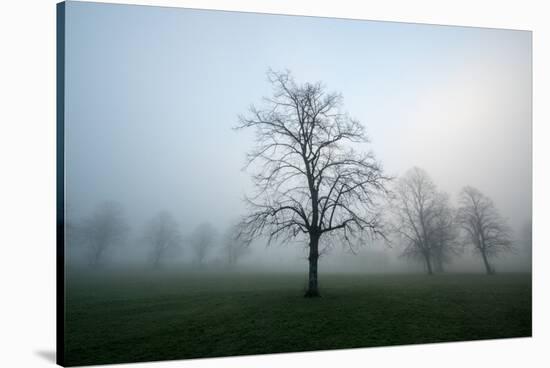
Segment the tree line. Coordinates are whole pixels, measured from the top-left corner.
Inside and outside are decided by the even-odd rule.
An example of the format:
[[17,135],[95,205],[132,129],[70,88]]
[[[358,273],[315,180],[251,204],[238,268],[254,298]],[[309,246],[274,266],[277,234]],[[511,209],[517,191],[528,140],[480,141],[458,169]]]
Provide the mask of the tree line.
[[[248,246],[238,238],[235,226],[229,226],[224,233],[220,235],[215,227],[208,222],[201,223],[191,232],[184,236],[175,217],[169,211],[160,211],[146,222],[141,232],[135,241],[147,248],[147,262],[157,269],[170,259],[176,252],[189,252],[196,267],[201,268],[205,266],[207,258],[215,249],[219,250],[219,255],[225,264],[230,267],[235,265],[239,260],[249,252]],[[90,266],[97,268],[106,263],[110,251],[129,240],[130,227],[125,217],[122,205],[114,201],[106,201],[96,206],[92,213],[80,221],[67,224],[66,228],[68,242],[72,247],[80,246],[84,248]]]
[[502,253],[512,251],[513,247],[512,230],[498,211],[492,200],[476,188],[469,186],[464,187],[459,194],[458,207],[453,208],[448,194],[439,190],[425,170],[415,167],[398,179],[390,201],[393,217],[391,224],[391,231],[398,236],[405,246],[403,254],[407,257],[423,261],[428,274],[444,271],[444,265],[451,263],[452,258],[459,255],[465,247],[470,246],[481,258],[487,274],[495,274],[495,269],[489,260]]

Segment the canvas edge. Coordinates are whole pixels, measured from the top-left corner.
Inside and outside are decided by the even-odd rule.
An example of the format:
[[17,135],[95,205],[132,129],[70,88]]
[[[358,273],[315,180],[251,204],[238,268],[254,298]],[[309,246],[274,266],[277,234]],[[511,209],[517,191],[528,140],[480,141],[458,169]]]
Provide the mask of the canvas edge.
[[65,361],[64,347],[65,343],[65,287],[64,283],[65,275],[65,182],[65,165],[64,161],[65,151],[64,129],[65,95],[65,2],[56,3],[56,363],[64,367]]

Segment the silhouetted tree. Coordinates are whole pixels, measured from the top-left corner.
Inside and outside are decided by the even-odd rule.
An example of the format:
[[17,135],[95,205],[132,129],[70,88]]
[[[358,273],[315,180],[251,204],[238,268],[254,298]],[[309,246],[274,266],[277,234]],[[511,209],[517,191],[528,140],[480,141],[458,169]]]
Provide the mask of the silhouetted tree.
[[107,201],[98,205],[90,217],[86,218],[80,227],[82,234],[82,242],[89,247],[90,264],[95,267],[99,266],[103,261],[104,255],[109,248],[116,245],[124,240],[128,232],[129,228],[124,218],[123,209],[119,203],[112,201]]
[[250,248],[248,243],[244,241],[239,235],[238,230],[235,226],[230,226],[226,231],[224,235],[223,244],[223,251],[225,254],[227,263],[231,267],[235,265],[241,258],[250,252]]
[[144,231],[144,239],[151,248],[151,261],[155,267],[159,267],[163,259],[167,257],[170,251],[179,247],[182,240],[178,225],[172,214],[166,211],[162,211],[150,220],[147,224]]
[[210,249],[214,247],[217,235],[216,229],[209,223],[205,222],[196,227],[195,229],[188,239],[195,256],[195,262],[198,266],[202,266],[207,255]]
[[512,245],[511,230],[504,220],[498,212],[492,200],[475,188],[468,186],[460,191],[458,217],[462,228],[466,234],[466,241],[473,246],[476,251],[481,255],[487,274],[491,274],[495,273],[494,267],[489,263],[489,259],[498,255],[503,252],[512,251]]
[[440,207],[441,211],[435,222],[435,227],[432,238],[433,262],[435,272],[444,272],[446,265],[451,263],[453,258],[457,256],[461,253],[462,249],[461,243],[459,241],[459,229],[456,217],[456,210],[451,207],[448,195],[445,193],[440,193]]
[[439,192],[427,173],[423,170],[415,167],[398,180],[395,190],[392,206],[395,217],[394,232],[404,239],[406,246],[403,254],[407,257],[424,261],[428,275],[433,274],[435,265],[436,271],[442,271],[444,264],[449,262],[452,255],[457,252],[457,233],[452,209],[449,202],[447,193]]
[[363,144],[368,142],[363,125],[342,111],[342,96],[337,93],[328,93],[320,82],[297,85],[289,72],[279,73],[269,71],[268,78],[273,87],[273,96],[264,99],[263,108],[251,107],[248,116],[241,116],[238,128],[254,128],[256,135],[256,148],[248,154],[248,167],[256,165],[253,177],[256,193],[246,199],[250,213],[241,221],[240,236],[249,242],[258,237],[267,236],[268,243],[276,239],[283,241],[295,240],[307,242],[309,250],[309,279],[306,297],[318,297],[318,263],[320,243],[343,242],[351,248],[364,242],[367,236],[375,237],[383,234],[378,203],[381,194],[385,194],[385,186],[388,179],[372,153],[358,153],[352,148],[353,144]]

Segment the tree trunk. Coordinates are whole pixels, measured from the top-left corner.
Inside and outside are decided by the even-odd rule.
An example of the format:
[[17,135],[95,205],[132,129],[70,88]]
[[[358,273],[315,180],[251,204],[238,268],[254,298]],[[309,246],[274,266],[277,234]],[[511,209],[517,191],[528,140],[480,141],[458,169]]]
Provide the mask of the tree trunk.
[[101,259],[103,251],[103,250],[104,249],[99,246],[98,246],[94,249],[93,250],[93,254],[91,259],[90,264],[92,268],[99,268],[99,267],[101,263]]
[[160,268],[160,256],[156,255],[158,256],[155,256],[153,263],[154,268],[156,269]]
[[482,251],[481,254],[482,254],[482,258],[484,263],[487,275],[491,275],[495,273],[494,269],[492,267],[489,263],[486,255],[485,252]]
[[439,273],[443,273],[444,271],[443,263],[441,257],[442,256],[437,255],[434,259],[434,268],[435,272]]
[[319,237],[318,235],[310,234],[309,257],[309,272],[308,289],[304,297],[318,297],[320,296],[318,288],[318,262],[319,254],[318,249]]
[[433,275],[433,272],[430,257],[428,253],[426,256],[425,254],[425,258],[427,270],[428,275]]

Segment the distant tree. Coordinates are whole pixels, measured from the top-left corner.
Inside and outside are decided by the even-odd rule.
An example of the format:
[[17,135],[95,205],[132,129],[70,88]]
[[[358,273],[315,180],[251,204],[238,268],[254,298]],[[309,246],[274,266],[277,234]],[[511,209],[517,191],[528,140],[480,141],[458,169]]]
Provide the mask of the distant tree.
[[177,222],[176,221],[170,212],[162,211],[152,218],[147,224],[144,231],[144,239],[151,248],[150,251],[151,261],[155,267],[159,267],[164,259],[169,255],[170,251],[174,250],[180,246],[182,239]]
[[503,252],[512,251],[512,245],[511,230],[497,210],[492,200],[475,188],[468,186],[460,191],[459,200],[459,204],[458,217],[460,224],[466,235],[466,241],[473,246],[476,251],[481,255],[487,274],[492,274],[496,272],[493,266],[489,263],[489,259],[498,255]]
[[99,266],[103,262],[106,251],[113,246],[115,246],[124,240],[128,232],[129,228],[124,218],[123,209],[119,203],[112,201],[107,201],[98,205],[92,214],[84,220],[81,226],[79,227],[82,235],[82,241],[89,249],[90,264],[95,267]]
[[453,209],[450,204],[449,197],[446,193],[440,193],[440,213],[435,222],[435,226],[432,238],[433,262],[435,272],[444,272],[446,265],[451,263],[453,259],[459,255],[462,250],[462,246],[459,240],[459,229],[456,218],[456,210]]
[[343,243],[351,247],[362,244],[370,237],[384,236],[378,204],[380,195],[387,193],[385,187],[388,179],[372,153],[358,153],[351,146],[369,142],[363,125],[342,111],[342,95],[328,92],[320,82],[297,85],[289,72],[278,73],[269,71],[268,78],[273,87],[273,96],[264,99],[263,108],[251,107],[248,116],[240,116],[240,123],[237,129],[251,128],[255,130],[256,147],[248,155],[248,167],[257,165],[252,179],[257,193],[246,199],[249,209],[240,226],[240,236],[248,242],[265,235],[269,242],[275,240],[286,241],[295,240],[309,244],[309,279],[306,297],[319,296],[318,283],[318,262],[321,244]]
[[416,167],[409,171],[397,181],[392,206],[395,218],[394,230],[405,242],[404,256],[423,261],[427,272],[430,276],[434,271],[442,271],[444,264],[449,262],[452,255],[456,254],[458,248],[457,235],[453,213],[447,194],[439,191],[426,172]]
[[230,226],[226,231],[223,238],[223,251],[225,255],[228,266],[232,267],[243,257],[250,252],[250,248],[248,243],[244,241],[239,235],[238,230],[235,226]]
[[198,266],[202,266],[207,255],[210,250],[216,245],[217,231],[210,223],[206,222],[197,226],[188,239],[195,256],[195,262]]

